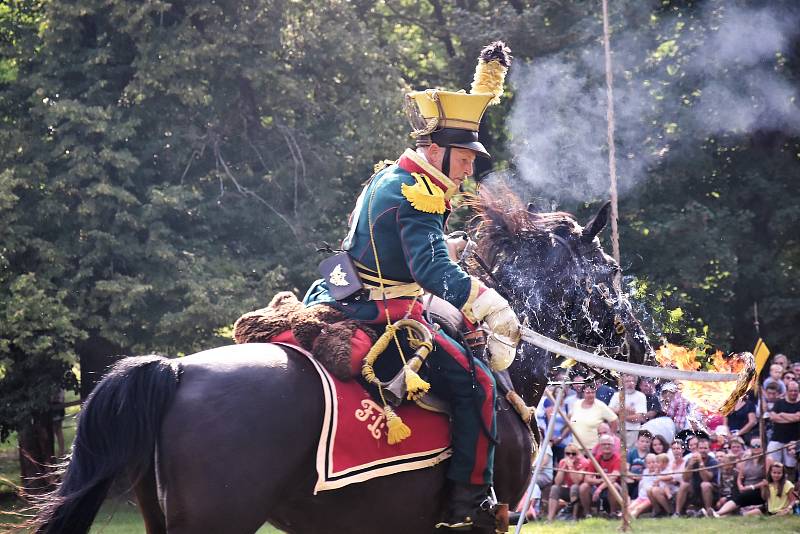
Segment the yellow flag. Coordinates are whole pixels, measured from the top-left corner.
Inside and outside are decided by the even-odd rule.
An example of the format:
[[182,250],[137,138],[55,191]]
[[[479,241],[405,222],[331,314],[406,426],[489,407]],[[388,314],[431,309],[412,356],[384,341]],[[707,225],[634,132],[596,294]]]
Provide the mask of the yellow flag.
[[770,354],[770,352],[763,339],[759,338],[753,352],[755,360],[755,366],[756,368],[755,375],[756,389],[758,386],[758,378],[768,359]]

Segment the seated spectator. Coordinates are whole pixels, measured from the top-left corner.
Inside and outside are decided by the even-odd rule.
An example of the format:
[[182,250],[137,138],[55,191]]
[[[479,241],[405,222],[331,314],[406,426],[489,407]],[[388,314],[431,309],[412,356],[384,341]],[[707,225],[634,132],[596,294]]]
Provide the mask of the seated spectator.
[[765,388],[769,385],[774,383],[779,387],[780,391],[779,396],[783,397],[785,394],[785,386],[782,380],[782,376],[785,371],[784,367],[778,363],[773,363],[769,369],[769,375],[764,381],[762,386]]
[[687,428],[687,417],[690,411],[690,404],[680,393],[676,384],[670,382],[662,385],[660,402],[664,413],[675,423],[675,431],[678,432]]
[[749,435],[751,431],[757,430],[757,420],[755,412],[755,404],[747,396],[738,399],[733,410],[725,419],[724,423],[730,430],[733,435],[737,435],[741,437],[747,442],[752,436]]
[[693,434],[688,434],[685,441],[684,458],[685,461],[697,451],[699,440],[697,436]]
[[753,438],[751,442],[751,449],[748,455],[737,466],[737,485],[738,493],[734,492],[731,499],[714,513],[715,517],[728,515],[743,507],[764,505],[765,501],[761,491],[767,484],[765,477],[765,458],[762,452],[760,438]]
[[[535,519],[543,490],[547,490],[554,480],[553,457],[552,449],[549,444],[544,447],[539,449],[539,453],[543,454],[542,465],[536,478],[536,486],[526,514],[529,519]],[[518,503],[516,511],[521,512],[525,497],[523,495],[523,499]],[[532,459],[531,468],[532,472],[535,465],[536,459],[535,454]],[[540,435],[544,435],[545,429],[539,427]]]
[[[591,517],[592,503],[608,502],[611,512],[616,513],[619,509],[619,503],[610,494],[606,483],[599,474],[587,474],[579,487],[579,493],[581,510],[585,517]],[[600,439],[601,453],[595,457],[601,468],[608,476],[612,484],[620,491],[619,480],[621,461],[620,456],[613,453],[613,439],[609,436],[604,436]],[[587,471],[597,473],[594,463],[590,465]]]
[[648,431],[640,431],[634,448],[630,449],[627,454],[627,458],[628,472],[631,476],[626,480],[628,488],[629,494],[632,497],[636,495],[638,483],[645,468],[645,460],[650,451],[652,436]]
[[651,452],[657,455],[662,454],[667,454],[669,450],[669,442],[663,436],[659,435],[654,435],[651,442],[650,451]]
[[[612,438],[614,443],[613,450],[614,454],[620,454],[621,450],[621,441],[617,434],[612,432],[610,425],[605,422],[601,422],[597,429],[598,435],[598,439],[604,435],[610,435]],[[600,452],[600,446],[599,442],[593,446],[591,453],[596,457]]]
[[[563,458],[564,448],[572,441],[571,431],[561,414],[554,409],[554,403],[544,395],[536,411],[536,415],[537,423],[540,428],[545,428],[551,419],[555,416],[554,427],[550,442],[555,464]],[[565,408],[564,413],[568,412]]]
[[723,424],[719,424],[712,432],[710,437],[711,449],[714,452],[728,450],[729,448],[729,442],[730,433],[728,427]]
[[800,361],[796,361],[792,363],[790,367],[793,372],[794,372],[796,376],[800,376]]
[[648,493],[651,501],[651,505],[653,509],[654,515],[668,514],[672,514],[672,498],[676,494],[683,479],[683,472],[685,463],[683,456],[683,443],[679,440],[674,440],[671,444],[671,449],[669,454],[667,455],[669,462],[665,470],[661,471],[665,474],[658,477],[656,482]]
[[732,436],[729,441],[729,448],[730,452],[737,460],[741,460],[744,456],[746,452],[744,440],[740,437],[736,436]]
[[594,384],[587,382],[583,387],[584,399],[573,404],[573,412],[569,414],[573,430],[579,441],[587,450],[587,455],[598,441],[598,427],[603,421],[608,422],[612,431],[616,430],[617,415],[605,404],[597,400],[595,396],[596,390]]
[[[632,517],[636,518],[641,514],[650,510],[651,506],[650,498],[647,493],[654,485],[661,470],[656,454],[648,453],[645,458],[645,466],[637,486],[636,498],[630,504],[630,512]],[[669,459],[664,455],[667,460]]]
[[772,422],[773,426],[772,438],[768,443],[767,451],[772,460],[780,462],[788,468],[793,470],[797,463],[796,453],[786,446],[790,443],[800,439],[800,385],[796,382],[790,382],[787,387],[786,398],[776,401],[772,412],[767,414]]
[[735,466],[738,460],[733,454],[728,453],[724,455],[719,456],[720,466],[719,498],[715,504],[715,510],[719,510],[724,504],[732,499],[734,495],[738,494],[738,471]]
[[577,512],[578,489],[585,475],[579,473],[573,473],[568,471],[588,471],[591,462],[583,458],[575,444],[570,444],[565,447],[564,457],[558,464],[554,481],[549,493],[548,520],[552,521],[560,509],[565,506],[567,513],[574,517]]
[[765,492],[765,496],[767,503],[767,514],[782,516],[792,514],[792,507],[797,498],[796,494],[792,491],[794,486],[787,478],[786,471],[783,465],[779,462],[774,462],[771,466],[769,472],[769,482]]
[[719,475],[718,462],[709,454],[710,446],[708,438],[703,438],[698,440],[696,452],[692,453],[686,461],[683,476],[676,499],[675,517],[682,515],[687,505],[692,504],[702,505],[704,510],[713,511],[713,505],[716,500],[715,495],[718,491],[718,481]]
[[638,434],[642,423],[646,422],[647,404],[645,395],[641,392],[635,389],[637,381],[635,376],[631,375],[622,375],[622,382],[625,389],[625,413],[622,412],[619,392],[614,394],[611,399],[609,406],[619,417],[625,417],[626,441],[628,448],[633,448],[638,438]]

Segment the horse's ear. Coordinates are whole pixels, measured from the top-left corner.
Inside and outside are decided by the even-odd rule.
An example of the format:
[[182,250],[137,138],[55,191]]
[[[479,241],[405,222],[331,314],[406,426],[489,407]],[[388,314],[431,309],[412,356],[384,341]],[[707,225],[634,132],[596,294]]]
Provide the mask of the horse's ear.
[[610,216],[611,202],[609,201],[604,204],[597,213],[586,225],[583,230],[581,239],[586,242],[592,241],[603,229],[607,224]]

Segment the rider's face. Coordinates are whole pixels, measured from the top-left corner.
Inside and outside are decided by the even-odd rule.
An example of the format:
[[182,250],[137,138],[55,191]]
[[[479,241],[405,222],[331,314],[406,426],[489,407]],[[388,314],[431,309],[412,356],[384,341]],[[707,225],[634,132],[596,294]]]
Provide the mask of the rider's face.
[[471,150],[460,148],[451,148],[450,177],[460,188],[462,182],[473,174],[474,170],[474,162],[476,158],[476,154]]

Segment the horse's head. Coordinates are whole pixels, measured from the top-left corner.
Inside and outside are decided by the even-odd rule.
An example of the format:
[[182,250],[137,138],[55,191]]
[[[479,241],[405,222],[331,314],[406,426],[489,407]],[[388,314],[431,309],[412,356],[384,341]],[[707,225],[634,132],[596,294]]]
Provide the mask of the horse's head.
[[[615,289],[614,278],[619,270],[617,263],[603,251],[597,236],[607,223],[610,209],[608,203],[583,227],[568,213],[537,213],[525,206],[507,189],[494,187],[490,190],[483,190],[477,205],[479,216],[477,251],[490,271],[500,290],[507,297],[523,323],[541,333],[554,338],[562,337],[612,357],[642,364],[652,352],[647,336],[635,316],[625,294]],[[551,360],[532,346],[523,346],[517,366],[522,366],[520,376],[544,377],[550,370]]]

